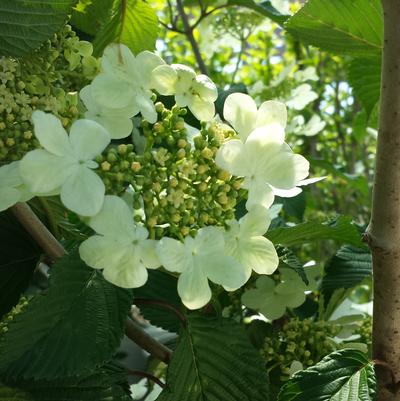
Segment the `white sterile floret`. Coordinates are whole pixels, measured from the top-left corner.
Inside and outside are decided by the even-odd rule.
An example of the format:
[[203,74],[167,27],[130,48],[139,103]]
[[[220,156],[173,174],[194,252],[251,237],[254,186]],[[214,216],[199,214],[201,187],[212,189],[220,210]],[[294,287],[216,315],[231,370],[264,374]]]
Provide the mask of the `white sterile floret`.
[[97,234],[84,241],[80,246],[79,251],[82,260],[88,265],[96,269],[103,269],[103,274],[106,280],[120,287],[127,288],[136,288],[144,285],[148,277],[147,269],[155,269],[161,265],[156,253],[156,241],[148,239],[148,232],[146,228],[136,225],[133,220],[133,215],[127,204],[120,198],[116,196],[106,195],[101,211],[97,215],[90,219],[89,224]]
[[294,73],[294,77],[297,81],[302,82],[310,80],[311,81],[318,81],[318,74],[317,76],[315,67],[310,66],[302,70],[299,70]]
[[302,156],[294,153],[284,141],[284,130],[282,125],[274,123],[254,130],[248,137],[245,143],[240,140],[230,140],[223,144],[216,154],[216,164],[221,168],[238,177],[244,177],[242,187],[248,190],[248,199],[246,205],[248,210],[253,205],[260,205],[268,208],[272,205],[274,198],[274,189],[283,190],[290,190],[298,185],[300,181],[307,177],[309,173],[309,162]]
[[9,164],[0,167],[0,211],[6,210],[13,205],[18,202],[24,202],[32,198],[33,196],[24,183],[20,175],[19,170],[19,161],[16,161]]
[[231,255],[243,265],[245,269],[247,280],[250,276],[253,269],[257,274],[272,274],[278,266],[279,260],[277,253],[272,243],[268,239],[263,236],[269,227],[271,221],[267,209],[261,206],[253,206],[249,212],[238,221],[234,220],[228,221],[229,228],[226,232],[225,237],[226,245],[225,249],[227,254]]
[[232,126],[236,131],[243,142],[245,141],[251,132],[258,128],[272,124],[278,124],[285,128],[287,121],[287,111],[285,105],[280,102],[271,100],[262,103],[259,109],[254,101],[249,95],[241,93],[233,93],[226,98],[224,106],[224,117]]
[[131,108],[141,112],[143,117],[151,123],[155,123],[157,119],[157,115],[154,104],[151,98],[154,94],[151,90],[151,75],[155,67],[164,64],[164,61],[158,56],[148,51],[144,51],[134,56],[128,47],[122,44],[111,44],[105,50],[101,61],[102,71],[93,81],[91,85],[92,89],[92,94],[98,103],[106,108],[117,109]]
[[184,243],[167,237],[160,240],[157,250],[162,265],[169,271],[181,273],[178,280],[178,292],[184,304],[190,309],[197,309],[206,305],[210,300],[212,295],[208,280],[230,289],[236,289],[241,287],[245,283],[247,279],[245,271],[242,265],[231,256],[226,255],[224,248],[225,244],[223,230],[217,227],[209,226],[200,229],[195,238],[189,236],[185,238]]
[[180,107],[187,107],[199,121],[209,121],[215,116],[215,108],[214,103],[218,96],[217,88],[210,78],[205,75],[196,75],[195,71],[189,67],[179,64],[172,64],[171,66],[167,65],[162,65],[154,69],[152,75],[152,88],[156,90],[162,95],[175,95],[176,104]]
[[312,87],[308,84],[302,84],[291,91],[291,94],[289,100],[285,102],[287,106],[296,110],[302,110],[307,105],[311,102],[318,98],[318,94],[312,90]]
[[139,111],[138,107],[132,103],[125,107],[116,109],[107,107],[100,104],[93,95],[92,86],[87,84],[80,92],[80,96],[87,110],[85,113],[85,118],[96,121],[106,128],[109,134],[112,139],[119,139],[124,138],[131,134],[133,127],[132,117],[136,115]]
[[106,130],[95,121],[83,119],[75,121],[71,127],[69,137],[59,119],[52,115],[36,110],[32,115],[35,134],[41,145],[45,149],[38,149],[28,152],[20,162],[20,173],[23,180],[34,195],[60,194],[62,203],[69,209],[83,216],[92,216],[99,212],[103,203],[105,187],[99,176],[92,170],[99,165],[92,158],[101,153],[110,142],[110,138]]

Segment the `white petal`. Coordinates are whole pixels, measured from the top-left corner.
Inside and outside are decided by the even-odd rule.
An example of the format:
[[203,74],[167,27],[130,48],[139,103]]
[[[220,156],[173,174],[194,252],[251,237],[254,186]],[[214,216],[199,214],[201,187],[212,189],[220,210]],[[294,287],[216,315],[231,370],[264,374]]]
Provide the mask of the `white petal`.
[[127,204],[120,197],[111,195],[104,196],[104,201],[100,212],[90,219],[89,222],[90,227],[98,233],[105,235],[111,235],[115,237],[130,238],[134,233],[135,227],[133,221],[133,215]]
[[139,109],[144,119],[146,120],[150,123],[155,123],[157,120],[157,113],[155,109],[155,106],[153,102],[150,98],[151,97],[147,97],[145,93],[138,93],[136,97],[136,101]]
[[161,263],[166,270],[173,272],[182,272],[187,269],[191,262],[191,258],[188,259],[186,254],[185,247],[183,243],[177,240],[166,237],[163,237],[159,242],[157,246],[157,254]]
[[107,131],[111,139],[120,139],[124,138],[128,136],[132,133],[133,127],[133,123],[130,117],[114,116],[116,117],[105,115],[98,116],[86,111],[85,118],[93,120],[97,122],[104,127]]
[[162,65],[157,67],[152,71],[151,84],[150,86],[162,95],[166,96],[175,94],[175,87],[177,80],[177,73],[175,69],[168,65]]
[[83,87],[79,93],[79,96],[88,110],[92,110],[93,112],[97,112],[99,108],[98,104],[95,100],[95,99],[92,95],[92,86],[90,85],[85,85],[87,86]]
[[246,179],[242,185],[242,187],[248,189],[248,198],[246,204],[246,209],[249,210],[255,206],[259,205],[265,208],[269,208],[272,204],[274,200],[274,194],[271,186],[265,183],[264,180],[256,179],[249,182]]
[[195,79],[192,85],[193,90],[203,99],[208,101],[212,103],[216,101],[218,97],[218,91],[216,86],[212,80],[207,76],[203,74],[199,74]]
[[34,132],[40,143],[45,149],[54,154],[59,156],[67,154],[71,152],[67,134],[59,119],[53,115],[42,111],[37,110],[32,113],[32,119],[34,126]]
[[242,175],[244,171],[243,171],[241,162],[240,158],[243,151],[244,147],[243,143],[239,140],[229,140],[228,142],[224,143],[216,153],[216,163],[218,167],[231,173],[238,176]]
[[185,65],[179,64],[172,64],[172,68],[174,68],[177,73],[177,81],[175,85],[176,91],[176,93],[186,92],[191,86],[196,77],[196,75],[195,71],[191,68]]
[[192,309],[198,309],[206,305],[211,299],[212,294],[210,289],[206,275],[199,269],[192,269],[187,270],[181,274],[178,280],[178,285],[177,287],[179,296],[181,297],[182,301],[187,308]]
[[[196,255],[206,259],[214,255],[223,253],[225,244],[224,241],[224,233],[222,228],[220,227],[213,226],[204,227],[199,229],[194,240],[194,251]],[[186,241],[191,238],[187,237]]]
[[114,75],[120,79],[130,81],[132,72],[136,71],[136,62],[135,57],[127,46],[123,44],[118,44],[114,43],[107,46],[104,51],[101,61],[102,69],[104,72],[110,75]]
[[240,93],[233,93],[226,98],[224,105],[224,117],[233,127],[238,133],[241,139],[245,141],[248,135],[254,130],[257,116],[257,107],[253,99],[248,95]]
[[45,194],[53,191],[61,187],[70,176],[75,173],[78,167],[76,163],[73,159],[66,157],[60,157],[52,154],[45,150],[37,149],[27,153],[20,162],[20,173],[22,178],[32,193],[37,194]]
[[153,53],[149,51],[141,51],[136,57],[136,63],[138,67],[141,78],[142,79],[141,84],[148,88],[152,87],[150,82],[152,71],[157,67],[165,64],[164,60],[160,57]]
[[92,159],[96,156],[99,155],[110,142],[110,137],[106,129],[96,122],[91,120],[81,119],[76,121],[72,124],[69,136],[71,145],[77,158],[81,161],[87,161]]
[[281,125],[281,126],[285,128],[287,123],[287,110],[285,104],[277,101],[270,100],[270,101],[263,102],[258,111],[257,114],[256,126],[259,127],[271,124],[272,123],[277,123]]
[[240,234],[246,237],[264,235],[267,231],[271,221],[267,208],[259,205],[254,205],[245,216],[240,219]]
[[212,101],[205,100],[196,95],[192,95],[189,101],[188,106],[190,110],[196,118],[200,121],[210,121],[214,117],[215,113],[215,107]]
[[104,198],[105,188],[103,182],[97,174],[85,166],[81,165],[76,172],[69,177],[62,186],[61,191],[61,200],[67,208],[82,216],[93,216],[99,212],[102,206]]
[[0,211],[6,210],[7,209],[12,206],[16,203],[20,201],[20,193],[17,189],[9,187],[2,187],[0,190]]
[[145,240],[140,243],[139,247],[140,247],[141,260],[144,266],[149,269],[156,269],[161,266],[161,262],[158,256],[157,251],[157,246],[158,242],[154,240]]
[[298,187],[294,187],[290,189],[280,189],[273,187],[273,191],[276,196],[283,197],[288,197],[286,198],[294,197],[298,195],[302,192],[302,189]]
[[22,184],[22,179],[19,172],[19,161],[16,161],[9,164],[1,166],[0,169],[0,188],[11,187],[16,187]]
[[92,87],[92,94],[99,104],[105,107],[119,109],[135,103],[135,93],[133,85],[109,75],[103,74],[99,74],[93,81],[91,85]]

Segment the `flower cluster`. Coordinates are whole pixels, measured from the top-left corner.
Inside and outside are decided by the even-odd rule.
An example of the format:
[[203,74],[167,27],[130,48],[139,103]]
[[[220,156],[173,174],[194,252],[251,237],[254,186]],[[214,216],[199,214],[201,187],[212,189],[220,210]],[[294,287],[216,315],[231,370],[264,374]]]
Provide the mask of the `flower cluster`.
[[[126,46],[114,44],[107,47],[101,60],[101,72],[78,93],[85,110],[67,129],[58,117],[42,111],[34,111],[32,115],[35,137],[41,148],[27,152],[18,165],[20,177],[1,184],[8,197],[0,206],[4,208],[16,201],[26,199],[25,186],[31,196],[59,195],[64,206],[81,217],[96,232],[80,245],[80,255],[89,266],[102,270],[105,278],[116,285],[127,288],[141,287],[147,280],[147,269],[163,268],[178,275],[178,292],[187,308],[196,309],[205,306],[212,297],[211,282],[232,291],[242,287],[254,272],[264,275],[274,274],[279,262],[275,247],[264,236],[270,224],[269,209],[276,196],[295,196],[308,174],[309,164],[302,156],[295,154],[284,140],[287,116],[284,104],[274,101],[264,102],[259,109],[249,95],[233,93],[225,101],[224,118],[229,126],[214,119],[217,88],[207,76],[197,74],[191,68],[178,64],[168,65],[154,53],[145,51],[134,56]],[[66,53],[71,69],[90,53],[81,44],[75,52]],[[186,112],[185,106],[200,122],[200,131],[188,127],[184,119]],[[158,95],[174,96],[176,105],[170,110],[156,100]],[[247,213],[237,221],[235,217],[236,204],[246,199]],[[132,143],[117,144],[112,141],[126,138],[132,134]]]

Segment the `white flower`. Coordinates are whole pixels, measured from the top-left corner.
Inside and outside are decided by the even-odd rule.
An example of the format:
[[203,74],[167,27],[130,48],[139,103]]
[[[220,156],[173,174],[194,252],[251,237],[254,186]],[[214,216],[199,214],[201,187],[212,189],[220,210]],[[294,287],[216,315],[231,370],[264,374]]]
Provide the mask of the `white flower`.
[[242,301],[244,305],[250,308],[258,310],[269,320],[275,320],[283,316],[287,307],[292,308],[298,307],[304,303],[306,297],[304,292],[307,288],[299,276],[294,270],[285,268],[280,269],[281,277],[281,282],[277,284],[272,278],[264,276],[260,276],[257,280],[255,289],[251,289],[245,292],[242,297]]
[[187,106],[196,118],[200,121],[209,121],[215,116],[215,108],[214,103],[218,96],[218,92],[214,83],[205,75],[196,75],[195,71],[189,67],[179,64],[170,65],[162,65],[154,69],[152,76],[152,88],[156,90],[162,95],[175,95],[175,99],[176,103],[179,107],[183,107]]
[[277,253],[272,243],[267,238],[263,237],[269,226],[271,221],[267,209],[261,206],[254,206],[249,212],[238,221],[234,220],[228,222],[229,228],[225,235],[226,246],[225,249],[227,254],[231,255],[245,267],[247,280],[250,276],[253,269],[257,274],[272,274],[278,266],[279,260]]
[[270,1],[273,7],[280,13],[285,15],[290,14],[290,4],[288,0],[272,0]]
[[190,309],[197,309],[202,307],[210,301],[212,295],[208,280],[226,287],[230,289],[236,289],[242,286],[246,281],[246,276],[244,267],[232,257],[225,254],[225,243],[222,229],[212,226],[199,229],[195,239],[189,236],[185,238],[184,243],[170,238],[164,238],[160,240],[157,251],[162,265],[169,271],[181,273],[178,280],[178,292],[184,304]]
[[20,176],[19,169],[19,161],[15,161],[7,165],[0,167],[0,211],[6,210],[13,205],[18,202],[24,202],[32,198],[33,196],[29,190],[27,189]]
[[100,154],[109,143],[110,138],[106,130],[94,121],[82,119],[74,122],[71,127],[69,136],[62,126],[60,120],[53,115],[36,110],[32,115],[35,133],[37,138],[44,149],[38,149],[28,152],[20,162],[20,175],[30,190],[34,195],[60,194],[62,203],[69,209],[83,216],[92,216],[99,212],[103,203],[105,188],[101,179],[92,169],[97,168],[97,163],[92,160],[96,155]]
[[285,128],[287,121],[287,111],[285,106],[283,103],[271,100],[263,103],[257,111],[257,106],[253,99],[248,95],[241,93],[233,93],[226,98],[224,105],[224,118],[229,122],[239,135],[240,139],[244,142],[252,131],[258,128],[272,124],[278,124]]
[[150,89],[151,76],[154,68],[165,63],[162,59],[153,53],[146,51],[141,52],[135,57],[127,46],[120,44],[112,44],[107,47],[104,52],[101,63],[102,71],[92,82],[92,94],[98,103],[105,107],[115,109],[123,109],[127,107],[140,111],[145,119],[151,123],[157,122],[157,115],[153,101],[151,99],[153,93]]
[[109,195],[105,197],[103,207],[97,215],[90,219],[89,224],[97,234],[84,241],[80,246],[79,250],[82,260],[88,265],[96,269],[103,269],[103,274],[106,280],[120,287],[127,288],[136,288],[145,284],[148,277],[147,269],[155,269],[161,265],[156,254],[156,240],[148,240],[148,231],[144,227],[136,225],[133,220],[133,215],[128,206],[121,198]]
[[307,122],[302,131],[302,134],[306,136],[313,136],[319,133],[319,132],[323,130],[326,125],[326,122],[321,119],[318,115],[313,115],[309,121]]
[[248,190],[248,199],[246,205],[248,210],[253,205],[259,205],[269,208],[274,201],[274,189],[289,190],[293,188],[309,174],[309,163],[303,156],[293,153],[291,149],[284,141],[284,130],[281,124],[272,124],[255,130],[248,136],[245,143],[239,140],[230,140],[222,145],[216,156],[216,164],[223,169],[238,177],[245,177],[242,187]]
[[87,109],[85,113],[85,118],[96,121],[106,128],[109,134],[112,139],[119,139],[124,138],[131,134],[133,127],[132,117],[136,115],[139,111],[138,107],[132,103],[125,107],[116,109],[117,108],[111,108],[101,105],[92,94],[92,86],[87,84],[80,92],[80,96]]
[[291,91],[290,99],[285,103],[289,108],[293,108],[296,110],[302,110],[308,104],[318,98],[318,94],[314,92],[309,84],[302,84]]
[[294,73],[294,77],[297,81],[302,82],[309,80],[314,81],[318,81],[318,76],[317,76],[315,67],[309,66],[303,70],[299,70]]

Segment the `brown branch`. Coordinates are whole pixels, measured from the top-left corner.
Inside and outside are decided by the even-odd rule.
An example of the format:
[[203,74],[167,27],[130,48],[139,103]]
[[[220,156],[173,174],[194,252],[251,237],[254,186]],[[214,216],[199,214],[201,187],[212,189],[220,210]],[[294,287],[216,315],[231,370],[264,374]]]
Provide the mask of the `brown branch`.
[[149,373],[142,371],[136,370],[126,369],[127,373],[133,376],[137,376],[149,379],[150,380],[157,384],[162,388],[166,388],[166,384],[153,375]]
[[[18,203],[11,208],[11,210],[19,221],[46,254],[53,262],[65,255],[66,251],[63,247],[40,220],[26,203]],[[129,338],[153,356],[167,363],[172,355],[172,351],[160,343],[155,340],[144,331],[141,327],[136,325],[132,320],[128,318],[126,324],[126,335]]]

